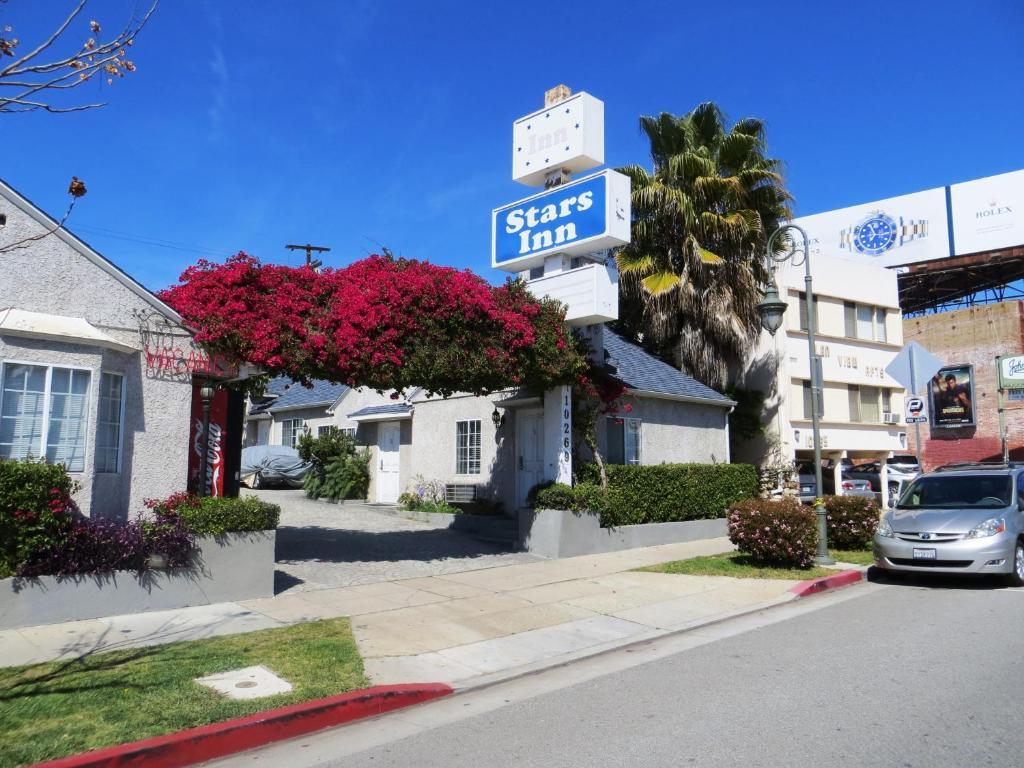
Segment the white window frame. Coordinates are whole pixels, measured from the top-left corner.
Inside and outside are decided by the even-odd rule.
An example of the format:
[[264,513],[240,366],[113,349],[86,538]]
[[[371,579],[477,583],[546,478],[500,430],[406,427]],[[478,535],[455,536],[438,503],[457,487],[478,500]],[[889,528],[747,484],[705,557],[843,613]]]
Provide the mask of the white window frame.
[[40,438],[40,454],[32,457],[45,459],[48,451],[48,440],[52,391],[51,383],[53,370],[57,369],[86,372],[89,376],[88,386],[84,395],[85,403],[83,428],[85,436],[82,470],[73,470],[65,465],[68,474],[84,475],[89,468],[89,415],[92,404],[92,391],[94,384],[93,369],[86,366],[47,363],[49,362],[11,359],[0,360],[0,413],[2,413],[4,388],[3,384],[6,379],[6,370],[8,366],[17,365],[40,367],[46,370],[44,389],[43,409]]
[[[844,301],[844,337],[853,339],[883,343],[888,343],[887,315],[889,311],[884,307],[849,301]],[[866,335],[861,332],[864,325],[870,326],[870,333]],[[862,317],[862,312],[868,312],[871,316],[866,319]],[[852,329],[850,312],[852,308]],[[851,328],[855,333],[850,334]]]
[[[456,421],[455,440],[455,474],[461,476],[482,474],[482,419],[461,419]],[[466,439],[465,445],[460,444],[460,432],[458,427],[462,424],[467,424]],[[472,424],[477,425],[475,434],[476,440],[476,453],[475,460],[472,454],[474,433]],[[465,450],[464,465],[460,462],[464,460],[459,454]]]
[[[306,427],[305,420],[301,418],[290,418],[281,420],[281,445],[288,447],[297,448],[298,441]],[[292,427],[292,438],[291,442],[285,442],[285,424],[293,424],[297,421],[301,425],[297,428]]]
[[[642,418],[632,417],[608,416],[609,425],[622,421],[622,443],[621,447],[622,465],[642,465],[643,443]],[[637,436],[635,456],[631,459],[627,454],[627,434],[634,430]],[[611,442],[611,430],[606,429],[606,450],[608,461],[612,464],[612,457],[617,456],[617,452],[613,453]]]
[[[126,386],[126,376],[121,372],[101,370],[97,402],[97,432],[96,449],[94,449],[94,462],[97,474],[121,474],[123,466],[123,450],[125,419],[125,405],[127,397]],[[95,454],[99,446],[98,431],[99,427],[107,423],[99,420],[99,398],[102,394],[102,380],[104,376],[117,376],[121,380],[117,445],[117,458],[115,470],[100,470]]]

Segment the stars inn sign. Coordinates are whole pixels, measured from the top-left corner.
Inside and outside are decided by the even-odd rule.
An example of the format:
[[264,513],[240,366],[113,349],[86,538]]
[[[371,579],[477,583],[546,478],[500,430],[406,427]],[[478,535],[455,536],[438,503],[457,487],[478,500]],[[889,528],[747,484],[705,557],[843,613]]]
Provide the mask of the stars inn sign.
[[628,177],[613,171],[607,170],[571,183],[557,186],[549,190],[495,210],[492,214],[492,266],[509,271],[520,271],[542,264],[546,255],[556,253],[583,255],[627,244],[630,239],[630,183]]

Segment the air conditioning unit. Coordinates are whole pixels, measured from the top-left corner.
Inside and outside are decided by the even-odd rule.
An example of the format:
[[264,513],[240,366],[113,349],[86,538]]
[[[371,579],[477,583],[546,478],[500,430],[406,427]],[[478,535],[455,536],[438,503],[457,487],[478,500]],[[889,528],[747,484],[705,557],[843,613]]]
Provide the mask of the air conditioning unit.
[[473,485],[449,484],[445,486],[445,501],[449,503],[467,503],[475,501],[478,495],[477,486]]
[[900,418],[899,414],[895,413],[883,413],[882,418],[883,423],[895,425],[900,423]]

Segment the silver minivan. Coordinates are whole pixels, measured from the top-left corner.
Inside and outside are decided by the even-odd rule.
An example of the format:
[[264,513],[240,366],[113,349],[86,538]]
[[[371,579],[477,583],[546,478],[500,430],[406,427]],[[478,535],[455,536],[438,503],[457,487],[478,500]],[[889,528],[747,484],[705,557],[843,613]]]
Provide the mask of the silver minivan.
[[894,506],[882,516],[874,535],[873,552],[876,566],[887,571],[977,574],[1003,574],[1013,586],[1024,586],[1024,465],[1012,464],[964,464],[950,465],[920,476],[908,485]]

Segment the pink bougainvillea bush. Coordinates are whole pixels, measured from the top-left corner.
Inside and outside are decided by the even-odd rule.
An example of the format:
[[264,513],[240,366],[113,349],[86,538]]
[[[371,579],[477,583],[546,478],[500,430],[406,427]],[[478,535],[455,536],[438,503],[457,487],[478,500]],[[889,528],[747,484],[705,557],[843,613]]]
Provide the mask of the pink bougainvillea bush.
[[796,499],[785,498],[780,500],[750,499],[738,502],[730,507],[728,521],[729,538],[741,552],[749,555],[756,561],[767,564],[801,567],[810,567],[815,554],[817,541],[815,513],[813,509],[800,503]]
[[266,371],[306,382],[318,378],[382,390],[419,387],[444,395],[460,392],[482,394],[517,385],[547,386],[574,382],[587,371],[585,353],[564,327],[564,309],[556,302],[534,299],[520,281],[494,287],[472,272],[386,255],[374,255],[342,268],[322,271],[260,263],[257,259],[241,252],[222,265],[203,260],[183,273],[178,284],[162,292],[161,297],[197,329],[196,342],[232,361],[252,363]]

